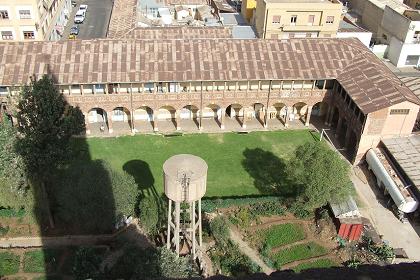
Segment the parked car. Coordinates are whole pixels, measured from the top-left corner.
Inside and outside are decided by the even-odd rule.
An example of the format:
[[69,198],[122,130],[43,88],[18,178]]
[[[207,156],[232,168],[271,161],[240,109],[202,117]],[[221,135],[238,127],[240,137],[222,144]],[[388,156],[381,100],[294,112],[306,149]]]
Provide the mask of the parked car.
[[88,6],[89,5],[83,4],[81,6],[80,4],[79,11],[84,11],[86,14]]
[[69,40],[73,40],[76,39],[77,36],[73,34],[70,34],[68,37]]
[[78,11],[77,12],[74,19],[74,23],[79,24],[79,23],[83,23],[85,18],[85,12],[80,10]]
[[70,35],[78,35],[79,31],[79,27],[77,25],[73,25],[75,26],[71,27],[70,31]]

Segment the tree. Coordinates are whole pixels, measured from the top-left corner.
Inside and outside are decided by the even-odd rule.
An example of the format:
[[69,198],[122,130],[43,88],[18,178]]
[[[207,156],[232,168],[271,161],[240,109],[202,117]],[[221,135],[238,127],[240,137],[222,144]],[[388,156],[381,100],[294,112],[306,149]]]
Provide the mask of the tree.
[[179,257],[173,252],[169,250],[165,247],[161,247],[159,250],[159,261],[158,261],[160,277],[164,278],[179,279],[184,278],[188,278],[194,276],[198,276],[194,269],[193,265],[192,265],[187,257]]
[[298,190],[298,201],[304,209],[311,210],[321,207],[331,201],[341,201],[351,194],[352,190],[352,184],[349,177],[350,173],[350,167],[340,158],[338,154],[328,147],[326,144],[318,142],[312,142],[301,145],[297,148],[294,156],[290,161],[288,169],[288,173]]
[[84,118],[79,109],[68,105],[63,96],[54,85],[52,79],[45,75],[40,80],[32,82],[23,88],[17,107],[18,130],[21,136],[16,144],[17,151],[22,157],[27,172],[32,182],[35,186],[39,187],[43,196],[43,202],[46,206],[48,213],[50,224],[53,228],[53,222],[49,207],[48,193],[45,187],[50,176],[55,169],[69,158],[71,154],[70,143],[70,139],[73,135],[78,134],[84,131]]
[[73,273],[76,279],[82,279],[80,280],[89,279],[99,279],[100,273],[99,268],[100,270],[100,265],[103,259],[97,254],[93,248],[89,247],[80,247],[76,252],[73,267]]
[[6,207],[18,209],[28,206],[30,198],[29,190],[26,178],[26,175],[22,157],[15,152],[15,146],[17,139],[16,129],[6,115],[3,115],[2,120],[4,121],[0,121],[0,194],[0,207]]
[[99,233],[110,232],[114,228],[115,224],[123,215],[129,216],[134,214],[138,188],[132,176],[127,173],[116,172],[107,162],[98,160],[91,162],[82,162],[78,161],[57,174],[56,178],[57,182],[53,190],[54,200],[57,204],[57,214],[60,219],[65,222],[67,226],[75,228],[83,233]]
[[159,221],[159,208],[158,203],[154,197],[152,196],[149,196],[142,198],[139,205],[139,219],[144,228],[144,229],[148,234],[152,234],[156,232]]

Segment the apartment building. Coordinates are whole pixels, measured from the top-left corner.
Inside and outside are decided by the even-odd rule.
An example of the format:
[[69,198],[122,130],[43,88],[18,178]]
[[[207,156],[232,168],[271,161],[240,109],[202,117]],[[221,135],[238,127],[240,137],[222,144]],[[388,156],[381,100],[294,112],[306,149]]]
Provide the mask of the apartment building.
[[[253,16],[252,22],[256,29],[257,33],[260,38],[271,38],[275,39],[279,38],[326,37],[335,37],[342,17],[342,4],[336,0],[258,0]],[[249,14],[245,7],[250,6],[249,1],[243,2],[243,8],[242,13],[246,18]]]
[[420,62],[420,11],[412,8],[400,2],[392,0],[349,0],[348,4],[351,13],[357,16],[360,23],[364,25],[367,29],[373,33],[373,40],[376,45],[385,45],[384,57],[389,59],[396,67],[413,66],[417,66]]
[[71,10],[71,0],[0,0],[0,41],[6,41],[13,40],[17,41],[36,40],[58,40],[61,38]]
[[[217,126],[221,130],[228,129],[227,125],[237,122],[244,129],[251,125],[258,125],[264,129],[281,125],[285,128],[300,123],[307,126],[314,120],[321,121],[331,126],[343,148],[347,150],[350,159],[356,163],[360,161],[367,150],[378,145],[381,139],[411,134],[419,109],[420,100],[369,50],[358,40],[353,38],[347,39],[328,38],[321,40],[306,39],[268,40],[259,39],[241,40],[225,38],[217,39],[199,39],[200,29],[196,29],[186,34],[185,39],[155,39],[87,40],[50,42],[0,43],[0,53],[8,53],[0,58],[0,96],[6,105],[20,92],[20,88],[32,78],[47,74],[53,76],[58,87],[70,104],[78,106],[85,116],[87,132],[98,129],[98,125],[105,127],[104,134],[115,133],[114,128],[124,126],[128,133],[147,132],[150,126],[155,132],[164,125],[171,124],[174,130],[182,130],[183,123],[193,120],[199,130]],[[152,30],[148,38],[157,33]]]

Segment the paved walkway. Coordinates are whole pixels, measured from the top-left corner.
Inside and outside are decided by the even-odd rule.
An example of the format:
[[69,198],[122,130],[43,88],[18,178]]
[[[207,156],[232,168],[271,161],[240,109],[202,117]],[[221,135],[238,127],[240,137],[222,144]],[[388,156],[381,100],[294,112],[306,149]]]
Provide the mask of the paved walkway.
[[355,170],[352,170],[351,179],[354,184],[357,193],[360,199],[359,208],[361,215],[370,219],[378,234],[383,235],[383,239],[389,242],[390,246],[397,248],[403,248],[410,259],[402,259],[397,262],[403,262],[420,261],[420,239],[413,226],[409,223],[401,223],[390,210],[385,207],[387,201],[380,192],[371,178],[366,176],[366,169],[360,171],[358,166]]
[[267,266],[261,258],[259,253],[248,245],[247,243],[243,241],[241,233],[233,226],[231,225],[229,226],[230,232],[230,236],[231,240],[239,246],[239,250],[244,254],[247,256],[254,262],[261,267],[262,271],[266,274],[269,275],[276,270],[274,270]]
[[88,245],[96,243],[108,242],[116,236],[113,234],[108,235],[71,235],[67,236],[47,237],[27,237],[5,238],[0,238],[0,248],[16,248],[39,247],[44,247],[67,246],[75,246]]

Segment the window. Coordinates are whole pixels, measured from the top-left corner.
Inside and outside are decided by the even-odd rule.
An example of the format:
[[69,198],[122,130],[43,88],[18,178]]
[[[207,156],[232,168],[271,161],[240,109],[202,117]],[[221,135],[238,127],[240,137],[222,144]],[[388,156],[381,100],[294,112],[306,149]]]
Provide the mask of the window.
[[1,86],[0,87],[0,95],[8,95],[8,92],[7,87]]
[[272,21],[273,24],[280,24],[281,16],[275,15],[274,14]]
[[324,88],[325,80],[317,80],[315,84],[315,87],[319,89],[323,89]]
[[0,10],[0,19],[9,19],[8,11],[6,10]]
[[297,19],[297,15],[293,15],[292,17],[291,15],[291,21],[290,19],[291,25],[296,25]]
[[418,65],[420,57],[419,55],[408,55],[406,59],[405,65]]
[[413,37],[414,41],[420,41],[420,31],[415,31],[414,36]]
[[152,16],[154,17],[158,17],[158,8],[149,8],[150,14],[154,15]]
[[390,115],[408,115],[410,110],[408,109],[391,109],[390,111]]
[[35,39],[35,36],[34,31],[23,31],[24,40],[25,39]]
[[2,39],[5,40],[13,40],[13,36],[12,31],[2,31],[1,34]]
[[314,23],[315,15],[309,15],[308,18],[308,25],[313,25]]
[[19,13],[20,19],[30,19],[31,17],[31,15],[30,10],[19,10]]
[[334,20],[334,16],[327,16],[326,23],[327,24],[333,24]]

